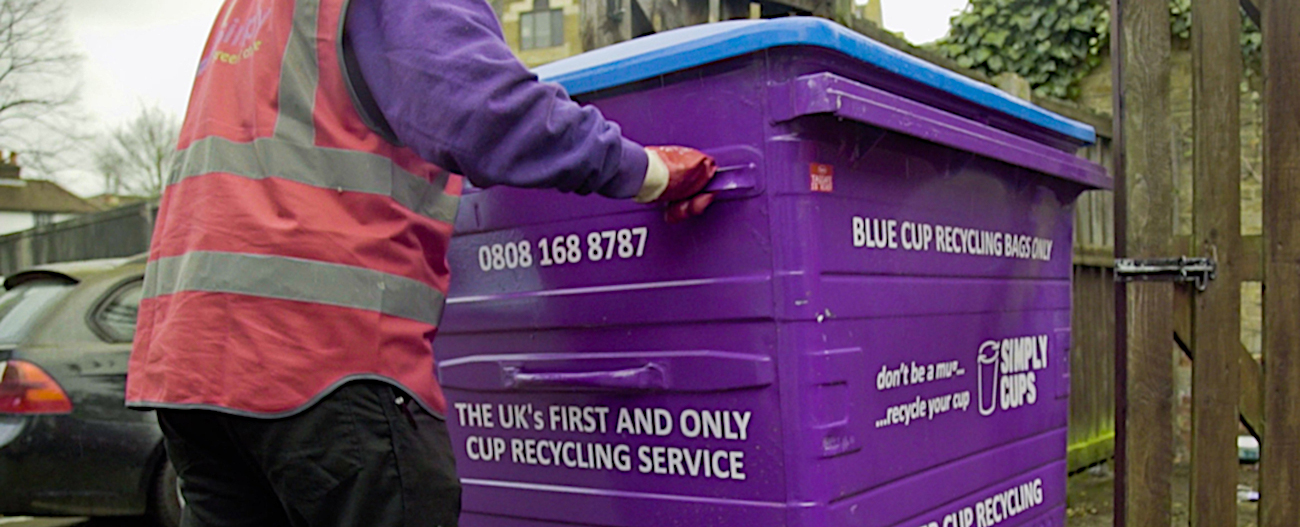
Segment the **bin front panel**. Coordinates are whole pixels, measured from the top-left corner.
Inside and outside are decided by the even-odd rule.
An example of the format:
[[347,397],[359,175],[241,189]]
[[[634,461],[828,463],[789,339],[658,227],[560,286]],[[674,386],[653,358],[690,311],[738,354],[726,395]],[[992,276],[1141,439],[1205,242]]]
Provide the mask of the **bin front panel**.
[[[514,517],[557,523],[610,526],[661,526],[699,518],[720,518],[714,525],[782,525],[788,512],[782,403],[777,381],[779,357],[773,311],[772,243],[762,154],[764,93],[760,88],[761,63],[733,64],[706,78],[680,79],[647,104],[644,93],[629,93],[602,101],[602,111],[624,126],[629,136],[646,144],[686,143],[716,155],[723,166],[734,167],[718,179],[726,185],[707,216],[677,226],[664,223],[661,208],[604,199],[504,188],[473,192],[464,197],[449,260],[455,277],[444,324],[435,342],[441,380],[452,404],[448,418],[465,487],[465,525],[516,525]],[[525,243],[531,251],[532,265],[518,264]]]

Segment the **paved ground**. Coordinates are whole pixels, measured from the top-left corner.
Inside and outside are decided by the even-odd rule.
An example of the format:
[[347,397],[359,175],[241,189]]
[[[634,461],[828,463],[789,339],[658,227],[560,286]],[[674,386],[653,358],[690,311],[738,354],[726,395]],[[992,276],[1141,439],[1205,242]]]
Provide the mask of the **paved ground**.
[[[1067,519],[1067,527],[1112,527],[1113,505],[1113,473],[1104,465],[1073,476],[1069,481]],[[1189,471],[1187,465],[1176,465],[1172,493],[1174,502],[1170,526],[1175,527],[1185,527],[1189,525],[1188,515]],[[1238,502],[1238,527],[1257,527],[1258,509],[1257,502]],[[1239,484],[1258,491],[1258,465],[1239,465]]]
[[43,518],[21,517],[0,517],[0,527],[133,527],[154,527],[152,523],[137,518],[88,520],[84,518]]
[[62,527],[74,525],[83,526],[89,525],[82,518],[60,519],[39,518],[23,517],[0,517],[0,527]]

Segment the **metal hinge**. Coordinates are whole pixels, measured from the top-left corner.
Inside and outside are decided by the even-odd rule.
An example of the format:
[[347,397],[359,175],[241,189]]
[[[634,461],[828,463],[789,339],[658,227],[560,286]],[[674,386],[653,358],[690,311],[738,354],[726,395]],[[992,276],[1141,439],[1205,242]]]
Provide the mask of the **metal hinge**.
[[1216,279],[1217,264],[1213,258],[1199,258],[1180,257],[1174,258],[1139,259],[1116,259],[1115,280],[1124,282],[1135,281],[1169,281],[1183,283],[1193,283],[1198,291],[1205,291],[1209,281]]

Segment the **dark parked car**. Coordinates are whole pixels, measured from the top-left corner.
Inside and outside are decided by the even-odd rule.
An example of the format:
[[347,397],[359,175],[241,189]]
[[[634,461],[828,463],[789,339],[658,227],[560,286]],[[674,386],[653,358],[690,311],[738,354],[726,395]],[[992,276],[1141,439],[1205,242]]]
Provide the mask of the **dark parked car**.
[[178,526],[181,505],[174,471],[166,459],[155,414],[124,408],[125,375],[141,296],[144,262],[142,258],[105,260],[49,265],[5,276],[0,304],[0,514],[101,516],[148,515],[165,527]]

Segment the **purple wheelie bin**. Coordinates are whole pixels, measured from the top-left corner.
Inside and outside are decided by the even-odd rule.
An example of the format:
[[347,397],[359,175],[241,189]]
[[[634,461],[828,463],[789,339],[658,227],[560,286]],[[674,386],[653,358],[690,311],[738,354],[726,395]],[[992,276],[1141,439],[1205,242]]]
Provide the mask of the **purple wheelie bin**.
[[719,197],[704,216],[670,226],[660,208],[623,201],[503,187],[465,193],[449,258],[454,277],[443,327],[434,342],[464,494],[462,524],[468,527],[861,526],[952,527],[1061,526],[1065,519],[1073,203],[1082,191],[1110,186],[1105,170],[1070,153],[1095,139],[1092,129],[895,51],[820,18],[791,18],[705,25],[645,37],[545,66],[537,72],[622,125],[626,135],[644,144],[683,144],[713,154],[722,169],[711,187]]

